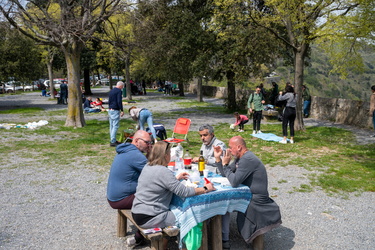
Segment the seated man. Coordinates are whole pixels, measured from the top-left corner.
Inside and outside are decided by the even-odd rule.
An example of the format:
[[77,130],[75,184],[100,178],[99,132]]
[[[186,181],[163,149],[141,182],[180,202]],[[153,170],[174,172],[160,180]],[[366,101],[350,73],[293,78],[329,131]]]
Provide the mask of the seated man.
[[[203,143],[200,150],[204,151],[203,152],[203,155],[206,161],[206,164],[211,165],[215,164],[214,150],[214,146],[220,146],[220,147],[224,152],[226,149],[225,143],[216,138],[214,134],[214,130],[212,126],[207,124],[205,124],[199,128],[199,134],[201,139]],[[199,157],[194,157],[192,161],[194,162],[198,162]]]
[[[206,169],[210,170],[210,171],[214,172],[217,170],[211,165],[215,165],[214,147],[219,147],[222,151],[226,151],[226,147],[225,143],[216,138],[214,134],[214,130],[211,125],[205,124],[199,128],[199,134],[203,143],[200,150],[203,151],[203,155],[206,162]],[[223,227],[222,232],[223,245],[223,249],[230,249],[229,242],[229,237],[230,213],[226,213],[226,214],[222,216],[222,223]],[[194,162],[198,161],[199,157],[195,157],[191,160]]]
[[[223,151],[219,146],[215,147],[215,153],[216,165],[224,177],[225,175],[233,187],[237,187],[241,184],[248,186],[252,193],[252,198],[246,212],[237,214],[237,223],[238,229],[247,244],[252,243],[255,238],[282,224],[279,206],[269,197],[268,188],[268,181],[266,169],[263,163],[252,152],[247,149],[244,139],[240,136],[234,136],[229,141],[229,148],[222,157]],[[232,156],[234,156],[235,160],[231,162]]]
[[111,207],[115,209],[131,209],[139,177],[143,168],[147,162],[147,158],[143,153],[148,154],[152,148],[152,143],[150,135],[145,131],[139,130],[134,134],[132,143],[119,144],[116,149],[118,154],[115,157],[112,164],[109,175],[107,189],[107,198]]
[[87,97],[84,103],[84,112],[87,113],[91,113],[100,112],[101,110],[102,109],[92,108],[91,102],[92,104],[92,97],[88,96],[90,97]]
[[[114,159],[110,170],[107,187],[107,199],[110,205],[114,209],[131,209],[132,207],[135,194],[138,183],[138,179],[143,169],[147,162],[147,157],[152,148],[152,143],[150,135],[145,131],[139,130],[134,134],[132,143],[119,144],[116,149],[117,154]],[[143,237],[138,229],[136,233],[136,237],[141,240],[136,244],[141,244],[143,241]],[[142,154],[146,152],[146,156]]]

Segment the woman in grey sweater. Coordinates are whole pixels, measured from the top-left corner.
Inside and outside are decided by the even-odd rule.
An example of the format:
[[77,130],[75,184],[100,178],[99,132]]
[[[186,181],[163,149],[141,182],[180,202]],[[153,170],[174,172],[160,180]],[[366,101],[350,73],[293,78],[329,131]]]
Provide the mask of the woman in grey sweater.
[[183,179],[187,179],[189,174],[184,171],[176,176],[166,167],[170,160],[170,143],[163,141],[159,141],[154,146],[149,157],[149,161],[143,169],[139,178],[132,209],[132,214],[135,221],[138,225],[144,228],[151,228],[158,227],[163,228],[169,226],[175,225],[176,218],[169,208],[173,194],[183,197],[188,197],[203,194],[215,190],[214,186],[211,183],[199,188],[187,187],[179,181]]
[[283,112],[283,118],[282,125],[283,135],[283,139],[279,142],[285,144],[287,143],[287,137],[288,133],[287,128],[289,123],[290,132],[291,140],[290,138],[290,143],[294,143],[294,123],[296,116],[296,106],[297,98],[294,89],[291,85],[288,85],[285,90],[287,92],[283,95],[282,91],[276,100],[281,101],[287,100],[287,103],[285,108]]

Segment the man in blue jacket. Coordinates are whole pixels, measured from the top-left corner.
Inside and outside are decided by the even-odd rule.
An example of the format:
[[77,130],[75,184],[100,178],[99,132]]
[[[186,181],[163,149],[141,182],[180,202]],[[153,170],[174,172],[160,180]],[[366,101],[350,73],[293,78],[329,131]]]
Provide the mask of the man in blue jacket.
[[114,147],[120,144],[121,143],[116,140],[116,134],[119,127],[120,118],[124,115],[123,109],[122,98],[122,90],[124,87],[124,82],[120,81],[119,81],[113,89],[109,92],[108,111],[110,127],[110,146]]
[[147,159],[144,153],[148,154],[152,148],[152,143],[150,135],[146,131],[138,130],[134,135],[132,143],[126,143],[118,145],[116,149],[117,153],[114,159],[110,170],[107,187],[107,198],[111,207],[115,209],[131,209],[139,177],[143,168],[147,164]]

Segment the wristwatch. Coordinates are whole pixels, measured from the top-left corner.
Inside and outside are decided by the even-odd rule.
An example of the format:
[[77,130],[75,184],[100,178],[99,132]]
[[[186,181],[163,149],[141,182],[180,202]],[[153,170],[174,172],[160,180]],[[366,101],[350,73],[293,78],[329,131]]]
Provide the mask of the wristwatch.
[[203,186],[203,187],[206,193],[207,191],[208,193],[208,188],[205,186]]

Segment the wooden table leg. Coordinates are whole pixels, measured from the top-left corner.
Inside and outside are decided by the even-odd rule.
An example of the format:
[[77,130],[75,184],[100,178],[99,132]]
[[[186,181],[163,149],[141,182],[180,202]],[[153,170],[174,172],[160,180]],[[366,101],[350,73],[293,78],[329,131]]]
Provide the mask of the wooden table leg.
[[207,225],[207,221],[204,221],[203,224],[202,232],[202,236],[201,247],[200,246],[199,250],[208,250],[208,240]]
[[209,239],[213,250],[219,249],[221,250],[222,248],[222,217],[221,215],[217,215],[213,217],[209,224],[210,229],[209,232],[210,232]]
[[253,244],[253,249],[256,250],[263,250],[264,248],[264,236],[263,234],[258,236],[253,240],[252,246]]

